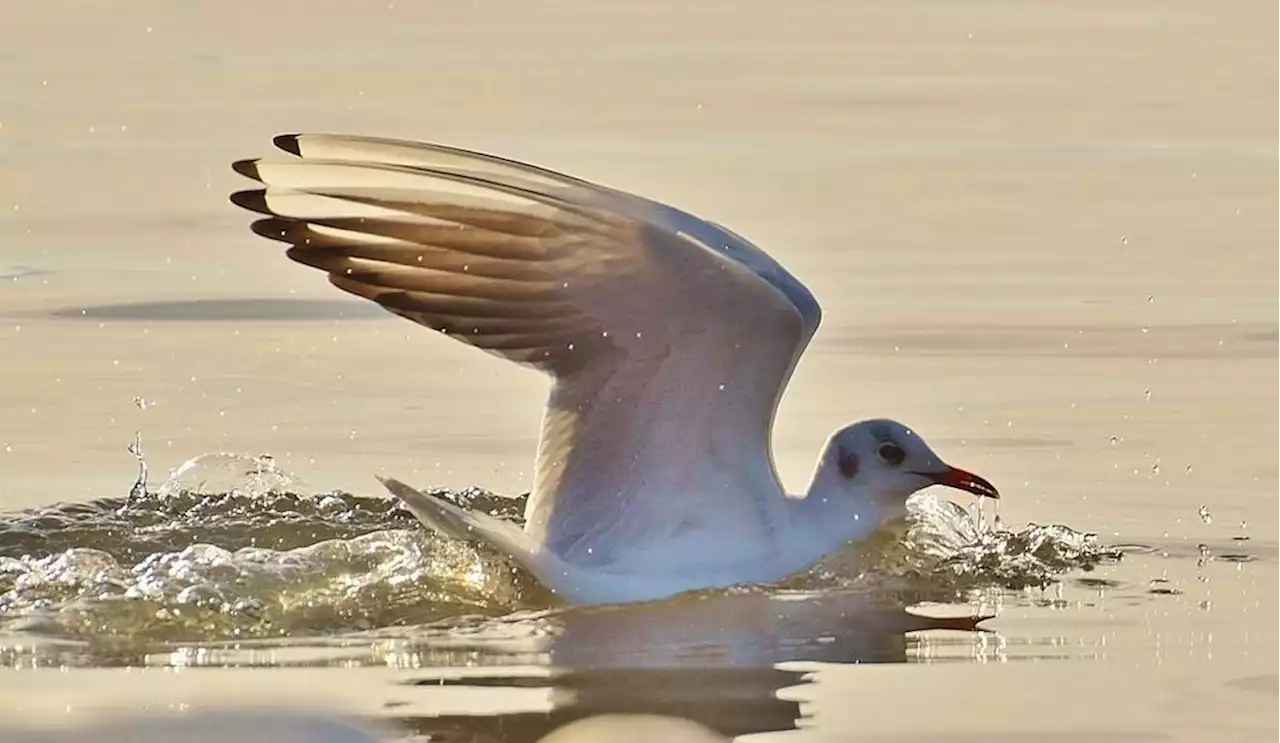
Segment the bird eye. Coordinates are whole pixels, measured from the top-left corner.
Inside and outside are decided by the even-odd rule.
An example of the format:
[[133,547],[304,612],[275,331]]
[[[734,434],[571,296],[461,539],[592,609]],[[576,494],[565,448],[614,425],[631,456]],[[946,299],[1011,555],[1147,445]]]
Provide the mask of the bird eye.
[[882,461],[892,466],[898,466],[905,460],[906,456],[905,451],[897,444],[893,442],[884,442],[877,449],[877,454]]

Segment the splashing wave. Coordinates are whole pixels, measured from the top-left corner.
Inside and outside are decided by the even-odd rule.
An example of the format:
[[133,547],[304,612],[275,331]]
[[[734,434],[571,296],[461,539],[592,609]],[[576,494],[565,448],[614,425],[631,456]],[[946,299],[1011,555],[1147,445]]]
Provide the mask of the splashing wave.
[[[499,615],[550,605],[549,595],[500,556],[427,533],[395,500],[338,493],[305,495],[295,492],[300,482],[266,458],[213,453],[189,461],[155,492],[136,486],[129,497],[70,504],[0,516],[0,630],[64,638],[129,643],[269,638],[357,631]],[[898,602],[962,600],[977,589],[1045,585],[1064,572],[1119,558],[1118,551],[1100,546],[1093,536],[1062,526],[1030,526],[1018,531],[987,527],[956,504],[923,497],[914,499],[905,534],[891,530],[814,568],[780,588],[843,588],[890,595]],[[460,492],[434,491],[462,504],[518,521],[524,501],[472,489]]]

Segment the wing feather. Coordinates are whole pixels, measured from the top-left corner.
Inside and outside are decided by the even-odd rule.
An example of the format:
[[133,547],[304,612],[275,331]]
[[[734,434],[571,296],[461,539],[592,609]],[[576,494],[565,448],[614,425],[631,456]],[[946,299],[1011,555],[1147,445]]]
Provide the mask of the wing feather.
[[[233,167],[265,187],[233,194],[232,201],[267,217],[253,223],[255,233],[289,245],[289,258],[327,273],[332,285],[485,351],[546,372],[555,379],[540,441],[534,490],[527,513],[529,535],[567,560],[607,562],[662,529],[678,529],[716,512],[727,530],[767,532],[780,504],[769,445],[772,420],[782,390],[821,316],[816,303],[801,284],[759,249],[727,230],[666,205],[522,163],[439,145],[336,135],[284,135],[275,142],[296,159],[241,161]],[[760,494],[750,509],[740,502],[742,492]]]

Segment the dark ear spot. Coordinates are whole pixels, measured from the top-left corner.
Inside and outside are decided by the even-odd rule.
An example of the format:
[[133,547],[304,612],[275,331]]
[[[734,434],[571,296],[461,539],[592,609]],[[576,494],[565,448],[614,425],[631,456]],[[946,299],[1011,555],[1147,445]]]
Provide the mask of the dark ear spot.
[[842,450],[838,460],[838,467],[843,477],[847,479],[853,479],[857,475],[859,467],[859,463],[857,455],[852,452],[843,452]]

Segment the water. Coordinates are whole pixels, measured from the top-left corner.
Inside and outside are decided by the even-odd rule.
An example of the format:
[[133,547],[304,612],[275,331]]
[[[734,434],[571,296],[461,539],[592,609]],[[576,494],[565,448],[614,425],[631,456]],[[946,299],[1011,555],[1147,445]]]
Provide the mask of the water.
[[[422,737],[397,735],[383,726],[376,726],[332,715],[306,716],[284,712],[267,713],[253,708],[197,712],[172,716],[141,715],[81,726],[68,730],[30,732],[6,739],[7,743],[78,743],[85,740],[127,740],[133,743],[157,743],[181,740],[190,743],[210,743],[234,740],[243,743],[373,743],[390,738],[412,743],[421,743]],[[542,739],[539,743],[592,743],[606,740],[621,743],[661,740],[667,743],[727,743],[728,739],[691,721],[671,717],[628,715],[600,715],[590,719],[569,722]],[[451,739],[447,732],[435,730],[429,740]]]
[[[1062,580],[1119,563],[1127,551],[1107,546],[1092,535],[1061,525],[1030,525],[1009,531],[950,501],[916,497],[908,519],[782,583],[699,592],[641,605],[566,608],[500,556],[428,533],[392,498],[301,491],[301,480],[267,457],[217,453],[190,459],[157,488],[135,485],[128,496],[0,514],[0,666],[36,670],[23,678],[26,715],[35,701],[71,694],[78,705],[108,693],[89,675],[41,692],[41,669],[119,669],[129,677],[105,685],[124,694],[98,706],[129,708],[139,699],[218,699],[208,675],[138,675],[135,671],[228,671],[237,674],[228,701],[276,697],[295,686],[311,708],[341,690],[340,708],[363,707],[361,719],[394,721],[390,738],[533,741],[574,720],[617,712],[667,715],[703,723],[728,736],[794,728],[806,714],[781,691],[808,683],[806,674],[787,665],[818,661],[860,665],[972,658],[982,662],[1070,657],[1072,649],[1015,644],[982,628],[982,621],[1011,605],[1063,605]],[[474,489],[432,492],[518,522],[524,500]]]
[[[384,719],[436,741],[533,741],[568,719],[601,712],[661,712],[694,718],[730,734],[788,730],[767,741],[1276,741],[1277,633],[1275,166],[1271,8],[1193,3],[814,3],[779,24],[776,3],[531,4],[327,3],[323,14],[262,2],[251,25],[223,4],[140,1],[110,4],[27,3],[6,18],[0,100],[6,100],[0,158],[22,186],[0,211],[0,507],[8,600],[0,626],[0,740],[12,725],[69,725],[103,711],[178,715],[226,704],[281,702]],[[756,240],[821,298],[825,317],[783,400],[774,451],[784,481],[802,488],[826,433],[854,418],[886,414],[918,426],[940,455],[1001,485],[1003,526],[979,527],[943,503],[901,541],[893,531],[786,585],[711,592],[639,606],[566,610],[522,589],[503,561],[436,543],[390,504],[325,492],[373,493],[378,472],[421,486],[483,484],[509,494],[528,486],[545,382],[332,290],[251,232],[225,195],[244,186],[226,163],[265,152],[271,134],[313,125],[340,131],[433,139],[527,159],[689,208]],[[250,456],[235,478],[190,483],[160,497],[169,468],[204,451],[269,451],[301,476],[274,495],[245,490],[239,475],[273,470]],[[1050,525],[1099,534],[1094,547],[1124,546],[1122,560],[1072,561],[1081,541]],[[151,471],[143,492],[127,497],[136,467],[124,450],[138,427]],[[75,740],[128,738],[101,728]],[[99,550],[84,565],[68,549]]]
[[[306,494],[292,491],[301,481],[268,458],[219,453],[199,456],[178,467],[160,488],[148,491],[142,474],[128,496],[0,515],[0,631],[18,634],[1,653],[14,662],[93,665],[129,663],[194,642],[213,648],[253,640],[257,647],[374,632],[382,639],[463,635],[480,640],[551,631],[565,616],[547,592],[498,554],[429,533],[394,499],[340,493]],[[909,522],[835,556],[782,584],[711,591],[676,601],[755,595],[756,599],[832,595],[869,617],[877,612],[917,626],[901,610],[921,602],[970,605],[969,618],[977,618],[988,592],[1048,586],[1063,573],[1121,559],[1121,552],[1064,525],[1030,525],[1016,531],[990,527],[954,503],[921,496],[912,500]],[[518,522],[525,501],[473,489],[459,492],[433,491],[457,502]],[[29,644],[33,638],[80,644],[71,660],[57,643]],[[145,474],[145,463],[135,441],[134,451]]]

